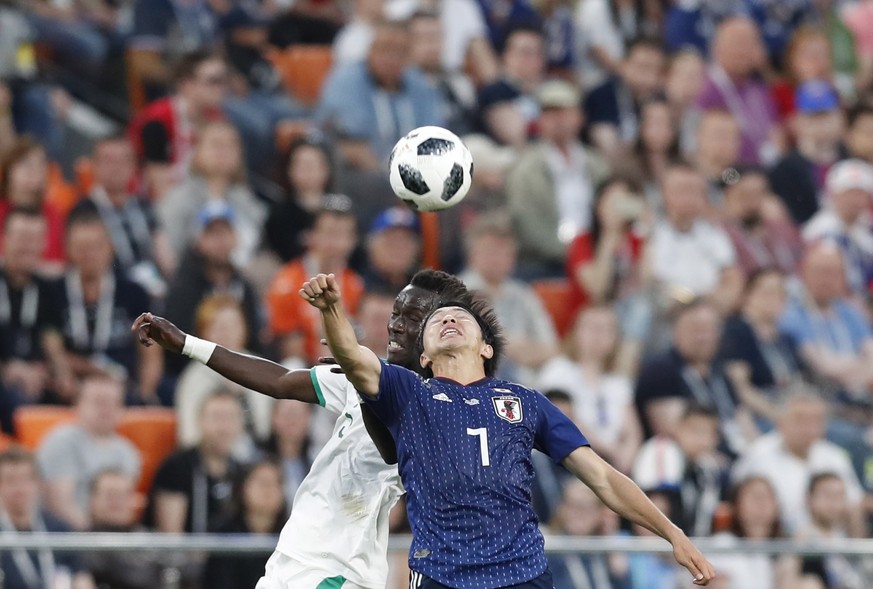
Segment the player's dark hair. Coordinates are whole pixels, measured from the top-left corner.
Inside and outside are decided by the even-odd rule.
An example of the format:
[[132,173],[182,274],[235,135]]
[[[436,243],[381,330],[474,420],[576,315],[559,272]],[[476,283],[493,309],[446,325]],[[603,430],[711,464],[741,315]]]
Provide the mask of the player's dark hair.
[[807,489],[807,497],[811,496],[816,490],[817,486],[822,483],[832,480],[837,480],[842,481],[842,478],[837,473],[830,471],[824,471],[826,472],[815,473],[810,479]]
[[[425,326],[435,312],[443,308],[450,307],[457,307],[463,309],[472,315],[481,329],[484,342],[492,347],[493,353],[492,357],[484,359],[484,369],[486,376],[491,377],[495,374],[505,347],[505,340],[502,328],[493,307],[482,294],[470,294],[471,302],[468,304],[463,301],[453,300],[445,300],[434,307],[424,320],[419,335],[417,348],[420,354],[423,350],[423,345]],[[421,373],[428,379],[433,376],[432,370],[426,366]]]
[[439,270],[425,269],[416,273],[410,281],[410,285],[436,294],[438,298],[438,304],[448,301],[459,301],[468,307],[472,301],[472,295],[463,282],[455,276]]

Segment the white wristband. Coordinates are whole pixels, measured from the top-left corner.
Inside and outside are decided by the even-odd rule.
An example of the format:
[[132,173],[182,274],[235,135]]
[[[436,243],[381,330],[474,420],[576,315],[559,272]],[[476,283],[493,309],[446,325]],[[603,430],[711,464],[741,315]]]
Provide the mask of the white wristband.
[[190,335],[186,335],[185,341],[182,352],[183,355],[200,362],[206,364],[209,360],[215,349],[217,344]]

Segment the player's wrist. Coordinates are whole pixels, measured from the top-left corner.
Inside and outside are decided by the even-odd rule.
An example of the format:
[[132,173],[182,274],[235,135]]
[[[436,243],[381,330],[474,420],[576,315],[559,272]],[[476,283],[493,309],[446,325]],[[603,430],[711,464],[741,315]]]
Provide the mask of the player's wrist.
[[213,353],[217,345],[212,342],[198,338],[189,334],[185,336],[185,342],[182,349],[182,355],[186,356],[203,364],[207,364]]

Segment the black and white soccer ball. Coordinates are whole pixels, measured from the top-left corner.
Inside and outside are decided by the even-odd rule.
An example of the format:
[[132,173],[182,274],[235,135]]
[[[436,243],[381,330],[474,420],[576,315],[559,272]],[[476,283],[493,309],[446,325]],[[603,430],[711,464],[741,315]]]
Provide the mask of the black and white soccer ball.
[[434,126],[416,128],[396,143],[390,158],[390,184],[396,195],[414,209],[420,211],[438,211],[452,207],[462,201],[470,189],[473,171],[473,165],[471,153],[458,137],[449,130]]

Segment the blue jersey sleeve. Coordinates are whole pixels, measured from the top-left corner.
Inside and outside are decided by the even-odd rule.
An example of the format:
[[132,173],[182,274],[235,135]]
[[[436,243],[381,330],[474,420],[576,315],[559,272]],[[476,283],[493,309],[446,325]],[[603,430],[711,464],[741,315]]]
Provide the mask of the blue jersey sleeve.
[[558,464],[577,448],[590,445],[587,439],[572,421],[544,396],[540,395],[537,409],[538,413],[535,436],[535,447],[552,458]]
[[405,409],[421,382],[420,376],[410,370],[383,362],[380,378],[378,395],[374,398],[363,395],[361,397],[385,425],[391,428],[397,424]]

